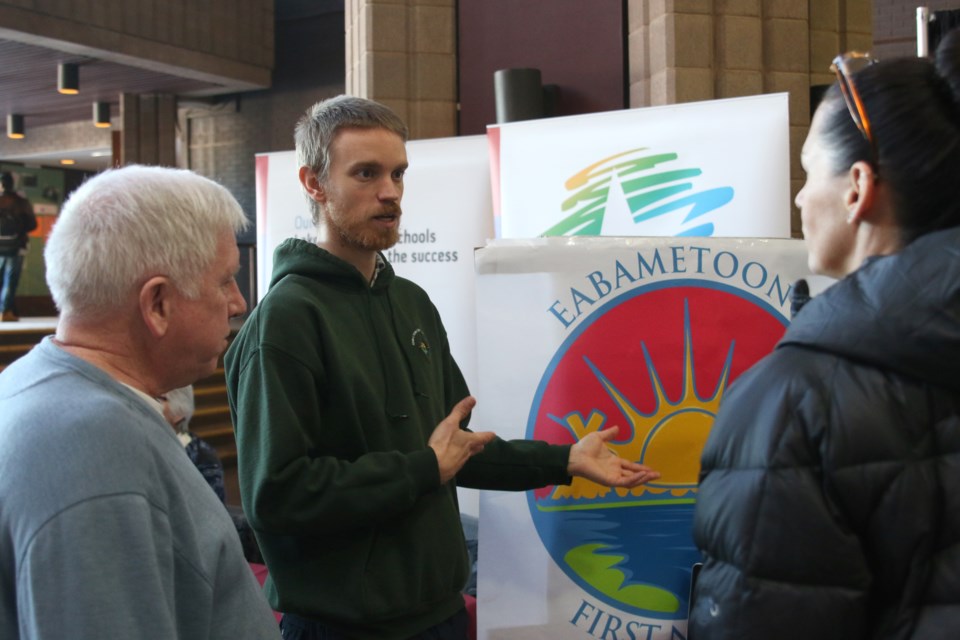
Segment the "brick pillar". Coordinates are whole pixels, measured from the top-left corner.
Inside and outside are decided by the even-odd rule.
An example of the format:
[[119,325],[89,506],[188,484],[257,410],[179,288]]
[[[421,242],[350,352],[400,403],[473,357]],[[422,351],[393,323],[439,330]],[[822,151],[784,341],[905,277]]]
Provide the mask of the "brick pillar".
[[120,128],[121,132],[120,155],[120,165],[137,164],[140,160],[140,135],[139,131],[140,123],[140,106],[138,94],[122,93],[120,97]]
[[791,151],[790,180],[791,233],[795,237],[802,237],[799,211],[793,204],[794,197],[804,183],[805,175],[800,166],[800,152],[810,123],[810,88],[813,83],[811,79],[810,25],[809,21],[810,5],[825,3],[824,0],[813,0],[809,2],[792,2],[788,0],[764,0],[761,4],[764,93],[789,92],[790,147]]
[[176,166],[176,133],[177,113],[176,98],[171,95],[144,95],[124,93],[120,95],[120,118],[121,124],[120,165],[141,164],[171,166]]
[[375,100],[392,107],[407,122],[413,139],[452,136],[457,134],[456,43],[455,0],[345,0],[346,51],[346,93]]
[[[802,187],[804,176],[799,163],[799,154],[810,123],[810,86],[834,81],[829,69],[830,60],[839,52],[852,49],[869,50],[872,36],[872,0],[628,0],[628,57],[631,107],[638,107],[781,92],[789,93],[791,156],[791,197]],[[794,209],[791,227],[795,236],[800,236],[799,212]]]

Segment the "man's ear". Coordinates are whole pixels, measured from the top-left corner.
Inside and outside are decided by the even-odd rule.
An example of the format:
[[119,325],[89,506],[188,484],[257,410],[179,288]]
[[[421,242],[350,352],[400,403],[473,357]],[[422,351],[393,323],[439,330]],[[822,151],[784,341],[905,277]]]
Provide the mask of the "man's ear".
[[172,311],[172,305],[173,283],[165,276],[155,276],[146,281],[140,290],[139,299],[140,313],[145,325],[153,337],[160,338],[165,336],[169,328]]
[[323,186],[314,170],[307,166],[301,166],[299,170],[299,180],[308,196],[315,201],[320,203],[324,203],[326,199],[326,195]]
[[845,196],[845,204],[848,212],[847,221],[852,224],[870,219],[873,209],[877,194],[877,173],[867,161],[857,161],[851,167],[848,174],[849,178],[849,184]]

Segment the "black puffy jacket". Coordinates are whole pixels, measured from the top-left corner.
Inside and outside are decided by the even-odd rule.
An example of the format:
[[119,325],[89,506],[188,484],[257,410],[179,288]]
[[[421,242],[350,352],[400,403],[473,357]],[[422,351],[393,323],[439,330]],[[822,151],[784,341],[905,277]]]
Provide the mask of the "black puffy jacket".
[[690,617],[690,640],[809,639],[957,640],[960,636],[960,228],[924,235],[897,254],[873,259],[814,299],[798,314],[774,352],[739,378],[729,389],[703,453],[700,490],[694,520],[694,539],[705,556]]

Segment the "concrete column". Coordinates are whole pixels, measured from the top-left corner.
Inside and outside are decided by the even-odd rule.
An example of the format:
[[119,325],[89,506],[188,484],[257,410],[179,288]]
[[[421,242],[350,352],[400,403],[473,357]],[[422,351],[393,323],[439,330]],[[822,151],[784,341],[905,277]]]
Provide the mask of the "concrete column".
[[153,95],[140,95],[140,113],[138,133],[139,137],[139,160],[140,164],[158,165],[158,145],[157,126],[158,122],[157,103]]
[[379,101],[393,108],[408,124],[412,138],[430,138],[457,135],[456,44],[455,0],[345,0],[346,51],[346,93]]
[[175,96],[167,94],[156,95],[157,113],[157,163],[162,166],[173,167],[177,166],[176,150],[177,144],[177,101]]
[[798,159],[810,123],[810,90],[811,84],[809,6],[817,1],[792,3],[786,0],[762,0],[763,24],[764,80],[764,93],[789,92],[791,167],[791,230],[794,237],[801,237],[801,226],[798,208],[792,205],[794,197],[806,180]]
[[140,150],[139,146],[140,138],[140,108],[139,94],[123,93],[120,96],[120,118],[121,130],[120,161],[121,165],[135,164],[140,162]]
[[176,166],[176,133],[177,115],[176,98],[171,95],[144,95],[123,93],[120,97],[120,114],[121,128],[120,161],[122,165],[137,164]]

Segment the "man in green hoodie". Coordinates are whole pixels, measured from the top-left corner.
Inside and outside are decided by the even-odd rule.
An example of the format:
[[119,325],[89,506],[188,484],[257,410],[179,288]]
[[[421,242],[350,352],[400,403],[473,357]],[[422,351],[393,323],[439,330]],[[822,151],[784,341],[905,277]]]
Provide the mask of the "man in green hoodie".
[[285,638],[346,639],[466,638],[467,620],[461,591],[469,572],[456,495],[456,485],[485,489],[520,490],[570,482],[577,475],[609,486],[634,487],[660,475],[644,466],[617,457],[605,446],[617,429],[591,434],[570,447],[531,441],[503,441],[490,432],[470,432],[464,426],[475,403],[451,354],[442,321],[424,290],[397,275],[381,253],[398,241],[406,157],[407,127],[389,108],[369,100],[341,96],[315,104],[300,121],[295,132],[300,181],[311,205],[318,235],[316,244],[290,238],[277,248],[269,292],[249,317],[226,356],[228,391],[237,437],[241,496],[270,573],[265,588],[272,607],[285,613],[280,626]]

